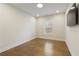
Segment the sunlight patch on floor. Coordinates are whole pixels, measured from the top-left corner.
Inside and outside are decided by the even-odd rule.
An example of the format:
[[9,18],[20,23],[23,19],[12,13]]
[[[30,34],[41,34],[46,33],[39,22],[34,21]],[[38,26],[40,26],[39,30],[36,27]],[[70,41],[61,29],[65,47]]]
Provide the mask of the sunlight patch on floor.
[[51,43],[47,42],[45,44],[45,50],[44,48],[45,54],[46,55],[52,55],[53,51],[52,48],[53,50],[53,45]]

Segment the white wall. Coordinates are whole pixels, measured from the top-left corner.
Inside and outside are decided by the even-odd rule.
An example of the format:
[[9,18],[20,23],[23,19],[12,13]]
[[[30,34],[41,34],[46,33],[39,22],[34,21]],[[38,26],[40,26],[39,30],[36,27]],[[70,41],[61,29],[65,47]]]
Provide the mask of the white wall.
[[[66,40],[67,46],[68,46],[71,53],[71,55],[75,56],[79,56],[79,25],[78,25],[71,27],[67,26],[67,14],[72,5],[73,4],[71,4],[66,12],[65,16],[65,20],[66,24],[65,22],[66,34]],[[78,15],[78,17],[79,17],[79,16]]]
[[35,18],[17,9],[6,4],[0,4],[0,52],[4,51],[8,49],[18,45],[30,40],[34,38],[36,34],[35,33]]
[[[37,37],[40,38],[52,39],[57,40],[64,41],[65,39],[65,14],[63,13],[58,13],[60,14],[55,14],[50,16],[42,17],[37,18],[36,23],[37,27],[36,25],[37,33]],[[45,32],[45,22],[48,21],[49,19],[51,23],[52,21],[52,32],[48,34],[48,33]]]

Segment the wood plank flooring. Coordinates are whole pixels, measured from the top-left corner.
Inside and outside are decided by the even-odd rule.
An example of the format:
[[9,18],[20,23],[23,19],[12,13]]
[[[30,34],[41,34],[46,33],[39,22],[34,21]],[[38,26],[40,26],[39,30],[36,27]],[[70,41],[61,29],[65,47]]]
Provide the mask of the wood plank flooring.
[[70,56],[71,55],[65,43],[66,42],[60,41],[51,40],[38,38],[36,39],[34,39],[21,45],[14,48],[8,50],[4,52],[0,53],[0,56]]

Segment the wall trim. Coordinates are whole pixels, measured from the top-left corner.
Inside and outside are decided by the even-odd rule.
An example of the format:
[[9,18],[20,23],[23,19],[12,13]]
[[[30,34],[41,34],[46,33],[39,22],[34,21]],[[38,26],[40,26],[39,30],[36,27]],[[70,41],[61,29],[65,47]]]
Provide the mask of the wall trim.
[[[47,37],[37,36],[37,38],[40,38],[52,40],[62,41],[66,41],[65,40],[57,38],[51,38]],[[59,39],[60,40],[58,40],[58,39]]]
[[[33,38],[26,40],[14,43],[14,44],[9,46],[2,49],[1,49],[0,53],[1,53],[8,50],[12,48],[14,48],[22,44],[27,43],[27,42],[32,40],[36,38],[37,37],[33,37]],[[17,43],[18,43],[18,44],[17,45]]]
[[[63,40],[56,40],[59,38],[51,38],[53,39],[42,37],[33,37],[30,39],[26,40],[14,43],[14,44],[7,47],[3,48],[0,52],[1,53],[8,50],[12,48],[14,48],[22,44],[27,43],[27,42],[37,38],[47,39],[50,40],[63,41],[64,41],[65,43],[66,39],[65,41]],[[18,43],[18,44],[17,45],[17,43]]]
[[72,56],[73,56],[72,52],[69,46],[69,44],[67,40],[65,40],[67,46],[71,55]]

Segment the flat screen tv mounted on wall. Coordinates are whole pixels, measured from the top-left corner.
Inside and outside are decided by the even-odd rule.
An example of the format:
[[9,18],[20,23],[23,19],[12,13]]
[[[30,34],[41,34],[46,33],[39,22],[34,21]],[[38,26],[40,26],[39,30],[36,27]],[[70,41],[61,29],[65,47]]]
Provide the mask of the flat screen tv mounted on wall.
[[74,3],[68,12],[67,17],[67,26],[74,26],[78,24],[78,9],[76,5],[76,3]]

